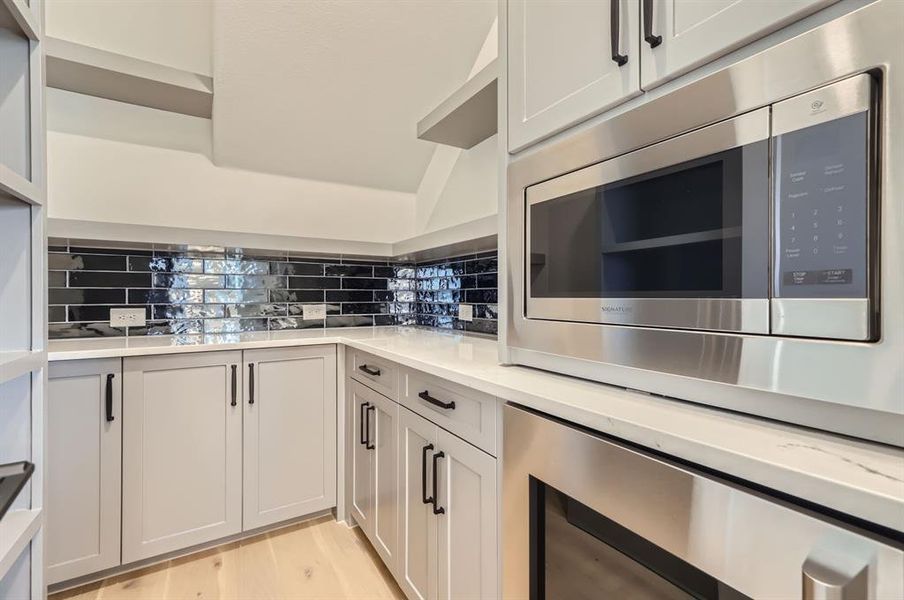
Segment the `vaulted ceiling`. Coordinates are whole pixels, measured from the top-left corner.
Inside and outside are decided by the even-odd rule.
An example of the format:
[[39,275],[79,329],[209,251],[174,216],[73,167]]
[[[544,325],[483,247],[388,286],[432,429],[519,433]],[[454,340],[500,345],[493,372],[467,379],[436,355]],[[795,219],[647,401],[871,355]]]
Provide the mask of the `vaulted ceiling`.
[[415,138],[415,123],[466,79],[496,14],[496,0],[400,0],[270,1],[220,0],[213,7],[213,73],[215,85],[213,124],[213,153],[219,165],[404,192],[415,192],[435,146]]

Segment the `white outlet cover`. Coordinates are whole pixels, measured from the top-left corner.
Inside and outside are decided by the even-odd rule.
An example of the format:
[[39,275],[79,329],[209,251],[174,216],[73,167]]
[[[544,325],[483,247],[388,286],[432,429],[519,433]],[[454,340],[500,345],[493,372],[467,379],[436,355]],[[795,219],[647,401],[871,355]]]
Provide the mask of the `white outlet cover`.
[[302,316],[303,320],[323,320],[326,316],[326,304],[306,304],[302,306],[303,313]]
[[146,324],[145,311],[144,307],[135,309],[110,309],[110,325],[116,327],[128,327],[143,326]]
[[459,304],[458,315],[459,320],[465,321],[469,322],[473,320],[473,306],[469,304]]

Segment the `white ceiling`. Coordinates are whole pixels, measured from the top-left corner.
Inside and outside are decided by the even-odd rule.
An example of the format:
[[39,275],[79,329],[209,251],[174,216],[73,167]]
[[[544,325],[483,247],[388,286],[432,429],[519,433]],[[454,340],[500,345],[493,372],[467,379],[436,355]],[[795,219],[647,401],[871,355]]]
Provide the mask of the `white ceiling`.
[[215,3],[213,49],[215,93],[213,121],[214,156],[217,164],[298,177],[407,192],[415,192],[435,146],[416,139],[416,122],[465,81],[496,15],[496,0],[276,0],[261,1],[225,0]]

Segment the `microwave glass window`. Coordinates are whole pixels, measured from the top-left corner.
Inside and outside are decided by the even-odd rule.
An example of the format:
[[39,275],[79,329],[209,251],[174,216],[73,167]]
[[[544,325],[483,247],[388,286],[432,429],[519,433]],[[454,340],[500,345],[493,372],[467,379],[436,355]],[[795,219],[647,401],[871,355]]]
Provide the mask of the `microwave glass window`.
[[[768,142],[762,141],[537,203],[530,205],[530,294],[536,298],[725,298],[766,297],[768,198],[765,191]],[[762,190],[752,199],[750,189]],[[745,241],[745,231],[753,232]]]
[[867,215],[868,113],[864,112],[781,135],[776,138],[774,158],[777,244],[775,278],[776,296],[796,298],[844,298],[867,296]]

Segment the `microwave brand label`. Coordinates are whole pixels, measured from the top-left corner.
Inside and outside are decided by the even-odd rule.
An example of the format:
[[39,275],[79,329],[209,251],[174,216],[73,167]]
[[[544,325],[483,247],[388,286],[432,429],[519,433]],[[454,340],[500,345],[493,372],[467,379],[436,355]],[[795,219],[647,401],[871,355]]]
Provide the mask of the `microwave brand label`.
[[605,313],[616,313],[629,314],[633,313],[633,307],[616,305],[602,305],[601,310]]

